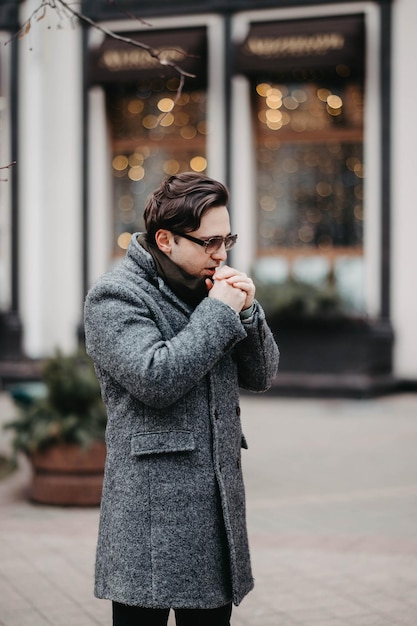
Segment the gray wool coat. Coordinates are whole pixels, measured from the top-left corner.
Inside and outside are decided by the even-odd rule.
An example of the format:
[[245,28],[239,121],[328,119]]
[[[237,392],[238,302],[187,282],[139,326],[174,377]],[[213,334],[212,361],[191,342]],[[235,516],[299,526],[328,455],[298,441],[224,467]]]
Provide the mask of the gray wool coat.
[[88,293],[85,305],[85,330],[87,351],[94,361],[108,415],[106,436],[107,453],[96,560],[95,596],[131,605],[155,608],[215,608],[232,600],[237,605],[253,586],[245,516],[245,498],[241,467],[241,447],[246,447],[240,423],[239,387],[258,392],[267,390],[276,374],[278,363],[278,350],[259,303],[252,318],[243,322],[233,309],[219,300],[206,297],[194,310],[176,297],[158,275],[152,257],[140,246],[134,234],[122,265],[98,280]]

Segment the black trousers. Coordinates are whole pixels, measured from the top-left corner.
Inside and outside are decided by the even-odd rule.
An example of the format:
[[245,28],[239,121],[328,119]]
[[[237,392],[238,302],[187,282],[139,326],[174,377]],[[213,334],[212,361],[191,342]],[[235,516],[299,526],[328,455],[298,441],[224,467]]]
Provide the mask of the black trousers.
[[[119,603],[113,602],[113,626],[167,626],[168,618],[170,609],[154,609],[123,605]],[[230,620],[232,609],[232,602],[227,605],[213,609],[175,609],[176,626],[230,626]]]

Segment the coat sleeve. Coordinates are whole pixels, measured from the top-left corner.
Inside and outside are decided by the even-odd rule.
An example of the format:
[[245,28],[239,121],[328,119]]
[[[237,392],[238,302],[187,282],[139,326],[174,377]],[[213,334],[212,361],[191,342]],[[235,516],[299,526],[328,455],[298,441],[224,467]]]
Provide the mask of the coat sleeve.
[[234,347],[238,366],[239,378],[239,383],[241,387],[247,390],[257,392],[265,391],[269,389],[278,371],[279,357],[279,350],[272,333],[266,321],[264,312],[260,304],[256,300],[254,314],[250,320],[242,322],[247,334],[246,338]]
[[181,331],[176,334],[169,333],[170,327],[162,309],[155,311],[155,302],[132,294],[129,288],[119,285],[101,283],[91,289],[86,299],[84,319],[85,325],[86,349],[98,369],[109,375],[130,393],[145,404],[158,408],[169,406],[183,396],[237,343],[246,337],[246,332],[237,314],[227,305],[213,298],[205,298],[197,307]]

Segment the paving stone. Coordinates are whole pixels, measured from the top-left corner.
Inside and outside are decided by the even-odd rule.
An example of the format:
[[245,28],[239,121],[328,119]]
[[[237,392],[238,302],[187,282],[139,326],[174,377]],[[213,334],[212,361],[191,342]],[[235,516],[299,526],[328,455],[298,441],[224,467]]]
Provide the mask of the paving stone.
[[[256,587],[233,612],[232,626],[417,626],[417,394],[408,394],[370,400],[324,400],[247,396],[242,397],[243,428],[250,447],[243,455],[247,492],[249,530]],[[37,506],[28,502],[26,495],[31,469],[22,458],[19,471],[0,483],[0,626],[111,626],[111,602],[94,599],[93,593],[94,561],[99,512],[97,508],[82,509]],[[10,416],[10,405],[0,393],[0,423]],[[5,451],[10,443],[0,435],[0,450]],[[171,611],[168,626],[174,626],[175,620]]]

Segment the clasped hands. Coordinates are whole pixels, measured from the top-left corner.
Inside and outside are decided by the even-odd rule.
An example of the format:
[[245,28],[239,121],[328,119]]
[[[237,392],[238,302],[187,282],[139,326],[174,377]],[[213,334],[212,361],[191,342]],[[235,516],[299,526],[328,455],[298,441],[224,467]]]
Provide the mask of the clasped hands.
[[209,279],[206,280],[206,284],[209,291],[209,297],[213,297],[218,299],[229,305],[239,313],[243,310],[250,308],[253,304],[255,293],[255,286],[251,278],[244,273],[225,265],[217,270],[213,277],[213,282]]

